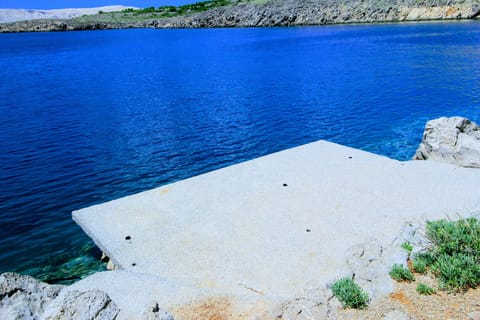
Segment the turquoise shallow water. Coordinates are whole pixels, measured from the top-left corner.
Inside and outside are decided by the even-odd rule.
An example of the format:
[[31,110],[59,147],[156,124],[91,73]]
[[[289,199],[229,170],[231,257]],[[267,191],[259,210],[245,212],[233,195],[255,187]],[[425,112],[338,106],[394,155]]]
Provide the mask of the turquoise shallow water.
[[280,150],[320,139],[324,139],[403,160],[411,158],[420,140],[426,120],[442,116],[464,115],[480,123],[480,22],[457,22],[450,23],[363,25],[293,28],[183,30],[127,30],[57,33],[1,34],[0,42],[0,230],[4,240],[0,243],[0,271],[18,271],[55,281],[70,277],[77,278],[104,267],[98,260],[99,252],[71,219],[72,210],[124,196]]

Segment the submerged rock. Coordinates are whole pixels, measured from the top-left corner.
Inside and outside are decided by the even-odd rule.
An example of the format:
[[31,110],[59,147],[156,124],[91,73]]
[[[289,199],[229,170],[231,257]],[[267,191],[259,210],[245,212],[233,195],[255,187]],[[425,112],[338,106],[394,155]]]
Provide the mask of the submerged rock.
[[431,160],[453,164],[465,167],[471,167],[480,168],[480,127],[475,123],[463,117],[455,117],[447,118],[444,117],[427,122],[422,141],[413,158],[415,160]]
[[38,319],[45,309],[58,295],[63,286],[57,285],[51,285],[44,283],[38,281],[32,277],[13,273],[5,273],[0,276],[0,319],[5,320],[31,320]]

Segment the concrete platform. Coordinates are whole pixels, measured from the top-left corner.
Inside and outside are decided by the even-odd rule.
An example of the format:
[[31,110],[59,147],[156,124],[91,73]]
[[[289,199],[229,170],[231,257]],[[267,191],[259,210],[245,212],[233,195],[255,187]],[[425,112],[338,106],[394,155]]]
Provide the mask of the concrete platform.
[[324,141],[318,141],[120,199],[74,212],[73,218],[118,267],[131,271],[156,275],[192,287],[234,294],[248,293],[256,295],[290,296],[312,283],[328,282],[345,274],[344,256],[347,249],[373,236],[383,243],[390,243],[399,233],[403,223],[410,219],[422,220],[448,216],[454,218],[480,212],[480,170],[463,168],[429,161],[412,161],[402,162]]

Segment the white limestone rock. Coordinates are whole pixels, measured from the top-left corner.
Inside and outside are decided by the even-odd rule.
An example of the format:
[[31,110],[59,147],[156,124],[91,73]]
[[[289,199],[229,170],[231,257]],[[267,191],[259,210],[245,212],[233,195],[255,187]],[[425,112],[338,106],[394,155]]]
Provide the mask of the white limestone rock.
[[0,319],[5,320],[32,320],[37,319],[44,311],[51,301],[56,298],[63,286],[57,285],[51,285],[44,283],[38,281],[32,277],[13,273],[5,273],[0,276]]
[[453,164],[464,167],[480,167],[480,127],[475,123],[463,117],[455,117],[447,118],[444,117],[427,122],[422,141],[413,158],[415,160],[431,160]]
[[370,239],[368,242],[353,246],[346,252],[346,259],[351,275],[355,282],[367,292],[372,300],[382,297],[392,292],[394,288],[393,283],[389,275],[389,270],[392,265],[396,263],[406,264],[407,254],[399,248],[382,246],[380,242],[376,239]]
[[319,320],[326,320],[332,318],[332,311],[334,311],[329,304],[330,301],[337,301],[331,299],[332,296],[325,288],[319,287],[309,290],[305,290],[305,292],[282,306],[282,311],[281,316],[276,318],[290,320],[310,320],[314,319]]
[[70,291],[62,292],[58,298],[53,301],[53,302],[41,317],[40,320],[113,320],[117,318],[120,310],[105,292],[97,290],[91,290],[89,291]]
[[373,238],[363,243],[351,247],[346,253],[346,261],[349,268],[350,274],[354,279],[369,295],[372,300],[380,298],[392,292],[394,288],[393,282],[389,274],[391,267],[395,264],[401,264],[407,267],[408,252],[402,248],[402,243],[407,242],[413,246],[412,254],[423,251],[429,247],[430,243],[425,235],[425,223],[414,221],[407,221],[403,225],[398,236],[389,244],[382,244],[379,240]]
[[425,233],[426,223],[425,221],[417,221],[411,220],[403,224],[400,234],[392,243],[392,247],[397,248],[401,248],[402,244],[406,242],[412,245],[413,249],[411,253],[412,256],[420,252],[423,252],[431,246],[431,242],[427,238]]

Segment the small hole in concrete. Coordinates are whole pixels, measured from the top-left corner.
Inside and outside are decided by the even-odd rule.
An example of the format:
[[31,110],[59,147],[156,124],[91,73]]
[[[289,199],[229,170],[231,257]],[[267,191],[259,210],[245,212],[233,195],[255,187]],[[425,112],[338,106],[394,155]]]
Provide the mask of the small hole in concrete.
[[306,232],[311,232],[311,230],[310,229],[306,229]]
[[347,157],[350,159],[352,159],[352,156]]
[[131,236],[127,236],[126,235],[125,240],[130,240],[131,238]]
[[286,187],[289,185],[285,183],[284,182],[283,186]]
[[132,266],[136,266],[136,263],[132,263]]

